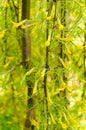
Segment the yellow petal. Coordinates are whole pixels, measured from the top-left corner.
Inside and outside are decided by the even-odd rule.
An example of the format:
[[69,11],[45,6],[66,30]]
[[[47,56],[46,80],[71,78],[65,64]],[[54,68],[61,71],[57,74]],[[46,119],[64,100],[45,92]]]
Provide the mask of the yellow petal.
[[59,29],[62,30],[64,29],[64,27],[60,22],[59,24]]
[[60,60],[64,68],[67,68],[67,64],[59,57]]
[[76,45],[78,49],[83,49],[85,47],[82,45]]
[[66,130],[68,127],[68,125],[64,123],[61,123],[62,127],[62,128]]
[[9,7],[9,3],[8,2],[4,2],[2,6],[5,8],[8,8]]
[[50,46],[50,41],[48,39],[45,43],[45,44],[47,47]]
[[50,20],[52,19],[51,16],[49,16],[45,19]]
[[25,25],[22,25],[21,27],[22,29],[26,29],[29,28]]
[[17,28],[20,26],[20,23],[12,22],[14,27]]
[[41,72],[41,77],[44,77],[46,69],[42,69],[44,70]]
[[49,95],[48,93],[48,98],[47,98],[49,105],[52,105],[53,103],[51,97],[50,93]]
[[7,68],[9,66],[10,62],[11,61],[7,62],[4,66],[4,68]]
[[69,37],[65,37],[67,38],[62,38],[63,41],[70,42],[71,40],[71,38]]
[[26,76],[31,74],[33,72],[34,68],[30,69],[29,71],[27,71],[25,75],[26,75]]
[[34,95],[37,91],[38,79],[35,83],[33,90],[33,93]]
[[36,120],[32,119],[30,120],[32,125],[34,125],[38,130],[39,128],[39,124]]
[[72,53],[69,48],[67,48],[68,54],[70,54],[71,56]]
[[5,34],[5,33],[4,29],[3,31],[0,31],[0,38],[3,38]]

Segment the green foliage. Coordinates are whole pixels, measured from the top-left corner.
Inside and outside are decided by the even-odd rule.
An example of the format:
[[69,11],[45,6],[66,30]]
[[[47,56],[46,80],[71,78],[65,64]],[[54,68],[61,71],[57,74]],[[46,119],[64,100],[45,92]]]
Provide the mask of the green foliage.
[[[47,15],[47,4],[45,0],[35,0],[31,1],[31,20],[26,19],[23,21],[21,21],[21,7],[22,3],[21,0],[9,1],[5,0],[0,2],[0,130],[23,130],[26,116],[26,112],[28,111],[27,104],[27,100],[33,97],[34,99],[34,105],[29,109],[35,108],[36,112],[35,119],[31,119],[32,126],[33,124],[36,130],[47,130],[47,128],[51,130],[86,130],[86,102],[84,99],[86,95],[84,94],[84,98],[82,97],[86,90],[85,91],[86,79],[85,75],[86,67],[86,56],[84,60],[85,55],[86,41],[85,34],[86,36],[86,29],[85,25],[86,19],[85,17],[86,13],[86,9],[85,0],[71,0],[73,1],[66,0],[66,26],[64,26],[61,20],[61,8],[61,4],[62,0],[58,0],[56,4],[54,1],[51,13],[49,17]],[[31,69],[26,72],[23,67],[22,62],[22,44],[21,40],[24,35],[23,31],[30,28],[31,46],[31,59],[27,59],[31,61]],[[27,89],[26,80],[33,82],[33,90],[31,95],[27,98]],[[44,94],[44,77],[47,73],[47,99]],[[49,65],[47,72],[45,67],[46,57],[46,47],[49,47],[48,57]],[[46,31],[47,25],[49,31],[48,38],[46,41]],[[30,23],[28,27],[23,24],[27,21]],[[47,112],[46,108],[46,99],[47,100],[48,110]],[[67,36],[61,37],[63,32]],[[62,47],[62,57],[61,54],[61,45]]]

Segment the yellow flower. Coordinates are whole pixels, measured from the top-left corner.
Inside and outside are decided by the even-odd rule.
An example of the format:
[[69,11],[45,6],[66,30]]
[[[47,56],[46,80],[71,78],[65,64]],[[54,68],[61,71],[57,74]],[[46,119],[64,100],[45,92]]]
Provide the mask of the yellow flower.
[[62,128],[66,130],[68,128],[67,124],[63,123],[61,123],[62,127]]
[[0,31],[0,38],[3,38],[5,34],[5,33],[4,29],[3,31]]
[[17,28],[20,26],[20,23],[17,23],[12,21],[14,27]]
[[70,42],[71,40],[71,38],[69,37],[65,37],[67,38],[62,38],[63,41]]
[[36,120],[32,119],[30,119],[32,125],[36,127],[38,130],[39,128],[39,124]]
[[26,29],[29,28],[25,25],[22,25],[21,27],[22,29]]
[[85,47],[82,45],[76,45],[78,49],[83,49]]
[[72,54],[71,50],[68,48],[67,50],[70,55]]
[[47,19],[49,21],[52,19],[51,16],[47,16],[46,20]]
[[63,30],[64,28],[64,27],[60,22],[59,26],[59,30]]
[[50,41],[48,39],[45,43],[46,46],[48,47],[50,45]]
[[2,6],[5,8],[8,8],[9,7],[9,3],[8,2],[4,2]]

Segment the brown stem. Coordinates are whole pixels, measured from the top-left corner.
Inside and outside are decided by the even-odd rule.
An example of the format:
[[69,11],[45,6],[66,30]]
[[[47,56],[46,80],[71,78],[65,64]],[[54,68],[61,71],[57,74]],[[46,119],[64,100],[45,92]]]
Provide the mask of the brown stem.
[[[46,102],[46,110],[47,116],[46,114],[47,122],[47,126],[46,130],[48,129],[48,107],[47,94],[47,74],[49,67],[49,60],[48,62],[49,58],[49,46],[47,47],[46,45],[46,51],[45,64],[45,68],[46,72],[45,70],[44,81],[43,80],[44,84],[44,94]],[[47,6],[48,4],[47,8],[48,12],[47,16],[48,18],[51,14],[53,3],[53,2],[52,0],[49,4],[49,0],[47,0]],[[46,34],[46,42],[48,40],[49,34],[49,21],[47,21]],[[48,8],[48,6],[49,6],[49,7]]]
[[[84,56],[83,60],[84,68],[84,81],[86,81],[86,32],[84,34]],[[82,99],[86,98],[85,95],[86,97],[85,93],[86,95],[86,82],[84,84],[82,96]],[[86,22],[85,24],[85,31],[86,29]],[[86,6],[86,1],[85,4]]]
[[[22,59],[24,68],[26,72],[30,69],[31,69],[31,60],[30,62],[31,56],[31,44],[30,35],[30,31],[28,28],[25,30],[23,30],[23,34],[24,34],[22,37]],[[34,117],[34,109],[30,109],[33,105],[33,98],[28,98],[31,97],[32,93],[32,89],[33,83],[28,75],[26,78],[27,88],[28,86],[27,91],[27,95],[28,99],[27,102],[28,110],[26,114],[25,126],[24,130],[33,130],[34,128],[31,124],[31,119],[35,118]],[[26,19],[29,20],[30,18],[30,0],[22,0],[22,20]],[[25,26],[28,26],[29,24],[28,20],[25,24]]]

